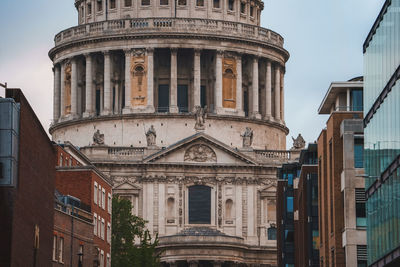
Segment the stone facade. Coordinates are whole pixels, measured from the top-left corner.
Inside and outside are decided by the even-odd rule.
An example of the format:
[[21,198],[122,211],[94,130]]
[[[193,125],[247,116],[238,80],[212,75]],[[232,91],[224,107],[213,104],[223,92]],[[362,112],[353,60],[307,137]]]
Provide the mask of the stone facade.
[[[69,141],[76,146],[103,172],[113,180],[113,193],[130,199],[133,204],[133,213],[146,219],[148,228],[152,234],[159,233],[162,264],[172,266],[217,266],[234,264],[276,266],[276,241],[267,239],[267,229],[276,223],[275,206],[276,168],[296,155],[296,151],[286,151],[286,137],[288,130],[284,121],[284,73],[289,54],[283,47],[283,38],[275,32],[259,27],[263,2],[258,0],[246,1],[232,0],[224,1],[118,0],[102,1],[80,0],[75,2],[79,15],[79,25],[55,35],[55,47],[48,53],[54,64],[54,120],[50,130],[54,141],[61,143]],[[203,194],[205,204],[198,206],[198,194]]]

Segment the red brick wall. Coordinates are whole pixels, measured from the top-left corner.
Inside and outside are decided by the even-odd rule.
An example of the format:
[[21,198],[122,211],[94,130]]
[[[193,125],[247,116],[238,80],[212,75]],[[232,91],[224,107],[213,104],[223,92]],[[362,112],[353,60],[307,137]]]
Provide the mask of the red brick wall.
[[[51,259],[53,231],[54,176],[55,176],[54,160],[55,154],[50,140],[29,104],[19,89],[8,89],[6,92],[6,97],[11,97],[20,103],[20,129],[18,179],[16,188],[0,188],[1,209],[0,232],[0,266],[44,266],[51,266]],[[40,247],[37,252],[36,257],[36,262],[34,265],[34,235],[35,225],[39,226],[40,233],[39,237]],[[9,219],[3,222],[4,217]]]
[[[80,164],[77,160],[62,148],[61,146],[57,145],[56,146],[56,166],[62,167],[63,166],[79,166]],[[62,161],[60,161],[60,158],[62,158]],[[68,164],[71,162],[71,165]],[[62,166],[61,164],[62,162]]]

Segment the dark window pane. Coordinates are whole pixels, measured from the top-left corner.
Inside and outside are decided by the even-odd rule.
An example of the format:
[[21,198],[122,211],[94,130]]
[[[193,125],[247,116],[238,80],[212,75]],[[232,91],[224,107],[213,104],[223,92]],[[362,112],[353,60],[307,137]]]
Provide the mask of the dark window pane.
[[159,85],[158,96],[158,112],[168,112],[169,110],[169,85]]
[[287,197],[287,212],[293,212],[293,197]]
[[359,138],[356,138],[354,141],[354,167],[357,168],[363,168],[363,157],[364,148],[363,139]]
[[277,238],[277,229],[275,227],[271,227],[269,228],[268,229],[268,240],[276,240]]
[[211,224],[211,188],[207,186],[200,185],[197,185],[189,187],[189,224]]
[[188,86],[186,85],[178,85],[178,104],[179,112],[181,112],[185,113],[189,112],[188,107]]
[[352,90],[351,92],[352,106],[353,107],[351,107],[353,111],[363,111],[363,91],[361,90]]

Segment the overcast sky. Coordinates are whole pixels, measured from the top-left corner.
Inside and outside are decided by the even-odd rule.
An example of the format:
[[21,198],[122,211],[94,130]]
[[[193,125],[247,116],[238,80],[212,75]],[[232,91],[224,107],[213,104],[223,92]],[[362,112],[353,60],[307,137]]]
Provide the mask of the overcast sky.
[[[318,115],[317,110],[329,86],[332,81],[344,81],[363,74],[362,45],[385,0],[264,0],[265,8],[262,14],[261,26],[279,32],[285,38],[285,47],[291,56],[286,66],[285,87],[285,117],[287,126],[290,130],[287,148],[291,147],[291,137],[301,133],[308,143],[316,140],[327,119],[327,116]],[[47,54],[54,44],[54,36],[61,30],[77,25],[77,13],[72,0],[0,0],[0,83],[7,82],[9,87],[17,87],[22,89],[45,128],[47,130],[52,118],[53,94],[53,83],[52,64]],[[4,91],[0,88],[0,95],[4,95]]]

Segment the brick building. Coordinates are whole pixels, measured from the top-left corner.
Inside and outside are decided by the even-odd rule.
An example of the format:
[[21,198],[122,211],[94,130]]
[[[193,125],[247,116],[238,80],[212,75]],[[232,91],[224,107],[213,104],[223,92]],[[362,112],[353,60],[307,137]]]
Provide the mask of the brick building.
[[365,229],[366,225],[363,159],[363,139],[362,114],[363,106],[362,93],[363,85],[362,78],[358,78],[345,82],[338,82],[332,83],[319,108],[319,114],[325,114],[329,115],[326,126],[319,135],[318,142],[318,178],[320,249],[320,266],[366,266],[366,236]]
[[51,142],[37,117],[20,89],[6,89],[6,98],[0,99],[0,225],[0,266],[38,266],[42,267],[51,266],[51,258],[53,234],[54,195],[54,178],[55,174],[54,161],[54,151]]
[[[52,267],[71,266],[98,266],[97,251],[95,252],[93,226],[93,217],[92,213],[79,208],[79,200],[68,196],[63,196],[59,194],[56,194],[55,202],[53,242],[52,259],[53,262]],[[71,199],[74,201],[69,201]]]
[[98,248],[100,267],[111,267],[111,225],[112,185],[109,179],[94,166],[91,163],[83,154],[70,143],[67,142],[62,145],[56,145],[58,166],[56,168],[56,179],[55,184],[56,188],[61,194],[73,196],[79,199],[81,207],[87,210],[93,214],[94,234],[94,245]]

